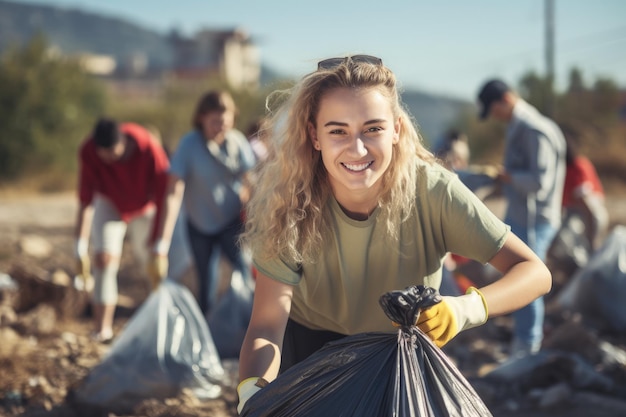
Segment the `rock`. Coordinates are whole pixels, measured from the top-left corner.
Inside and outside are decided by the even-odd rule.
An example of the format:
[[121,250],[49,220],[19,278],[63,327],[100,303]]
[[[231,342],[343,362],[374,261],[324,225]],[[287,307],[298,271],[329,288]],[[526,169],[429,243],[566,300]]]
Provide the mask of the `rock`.
[[588,330],[588,328],[578,319],[566,322],[555,329],[544,339],[543,346],[544,349],[558,350],[566,352],[577,353],[591,363],[595,363],[599,361],[601,357],[598,347],[598,339],[596,335]]
[[54,284],[60,286],[68,287],[74,283],[72,283],[72,279],[65,271],[58,269],[56,270],[50,274],[50,281]]
[[71,279],[64,272],[58,271],[51,273],[32,264],[17,263],[12,266],[10,274],[19,286],[18,299],[14,307],[15,311],[19,314],[27,311],[41,304],[47,304],[53,307],[57,314],[61,318],[75,317],[83,314],[89,302],[89,294],[84,291],[80,291],[75,288]]
[[78,343],[78,339],[76,335],[76,334],[68,332],[63,332],[61,335],[61,339],[66,343],[70,345],[74,345]]
[[0,327],[9,326],[13,324],[17,321],[17,315],[13,309],[9,306],[0,304]]
[[608,413],[603,415],[621,416],[626,416],[626,401],[621,398],[611,397],[591,392],[586,391],[575,393],[572,397],[572,403],[580,408],[589,409],[594,409],[593,415],[599,415],[601,412]]
[[13,307],[15,306],[18,298],[18,289],[19,287],[16,281],[8,274],[4,273],[0,273],[0,305],[4,305],[8,306]]
[[12,358],[15,350],[19,349],[24,343],[22,338],[16,331],[11,328],[7,327],[2,327],[0,330],[0,340],[2,341],[0,344],[0,358]]
[[25,389],[26,394],[29,399],[29,403],[43,407],[46,411],[50,411],[52,408],[52,403],[51,398],[58,396],[62,397],[66,394],[64,389],[63,392],[57,392],[58,390],[52,386],[48,380],[43,376],[40,375],[29,378],[28,385]]
[[572,394],[572,390],[568,383],[560,383],[547,388],[544,392],[540,399],[538,404],[541,409],[545,409],[557,406],[567,402]]
[[41,304],[19,317],[18,321],[19,327],[23,334],[38,335],[44,335],[53,333],[55,331],[57,320],[57,314],[52,306],[45,304]]
[[504,389],[512,392],[517,391],[523,392],[533,388],[546,388],[562,382],[568,384],[577,389],[587,389],[606,393],[614,391],[617,384],[607,376],[597,371],[594,366],[585,360],[579,355],[567,352],[543,350],[536,354],[510,360],[497,367],[483,378],[495,384],[500,384]]
[[45,239],[39,236],[35,235],[26,235],[22,236],[18,243],[20,250],[25,254],[32,257],[40,259],[50,256],[52,249],[52,245]]

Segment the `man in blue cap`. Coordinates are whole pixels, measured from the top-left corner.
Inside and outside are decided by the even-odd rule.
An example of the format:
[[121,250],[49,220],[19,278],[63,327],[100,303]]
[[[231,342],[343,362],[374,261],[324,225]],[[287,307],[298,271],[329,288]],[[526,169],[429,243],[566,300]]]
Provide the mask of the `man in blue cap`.
[[[513,232],[528,244],[543,261],[547,251],[561,224],[561,202],[566,169],[565,156],[566,145],[563,133],[554,121],[545,116],[515,93],[506,83],[498,79],[491,79],[483,85],[477,97],[481,106],[480,119],[484,120],[490,118],[507,123],[505,149],[503,166],[497,178],[502,185],[508,203],[504,221],[511,226]],[[543,337],[544,305],[543,299],[539,298],[527,306],[513,313],[514,323],[514,335],[511,347],[511,356],[521,356],[539,351]]]

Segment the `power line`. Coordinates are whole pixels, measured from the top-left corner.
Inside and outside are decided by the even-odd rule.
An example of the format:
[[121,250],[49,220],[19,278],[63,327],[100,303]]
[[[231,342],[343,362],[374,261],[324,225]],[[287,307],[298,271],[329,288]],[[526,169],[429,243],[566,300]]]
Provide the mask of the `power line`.
[[[592,48],[596,48],[626,41],[626,26],[621,26],[594,33],[580,36],[555,43],[555,50],[557,51],[555,55],[557,61],[576,53],[580,53],[581,50],[588,50]],[[534,47],[525,50],[521,50],[509,55],[503,55],[469,65],[477,69],[485,68],[489,70],[502,65],[519,65],[519,61],[527,61],[529,58],[540,62],[540,47]]]
[[[626,37],[626,26],[620,26],[618,27],[612,28],[598,32],[587,34],[573,38],[568,39],[561,42],[561,45],[568,44],[572,44],[577,46],[586,41],[596,42],[605,40],[608,38],[613,39],[616,37]],[[597,40],[593,41],[595,37]]]

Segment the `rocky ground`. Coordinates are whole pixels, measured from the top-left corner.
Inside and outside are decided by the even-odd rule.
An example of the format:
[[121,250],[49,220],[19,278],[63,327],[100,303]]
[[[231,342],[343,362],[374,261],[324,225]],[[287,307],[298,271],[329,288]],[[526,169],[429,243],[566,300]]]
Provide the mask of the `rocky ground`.
[[[0,351],[0,416],[125,416],[129,417],[186,416],[236,416],[235,378],[226,378],[221,394],[217,399],[201,401],[185,392],[168,398],[147,399],[136,404],[132,411],[123,414],[80,407],[72,399],[72,391],[106,355],[110,347],[92,341],[89,337],[91,319],[87,302],[79,295],[69,296],[62,291],[52,297],[53,303],[28,303],[9,291],[1,291],[7,276],[30,275],[55,282],[44,294],[48,297],[73,276],[72,226],[76,212],[75,200],[73,194],[31,195],[0,193],[0,295]],[[570,357],[558,355],[524,372],[507,383],[494,384],[483,377],[506,361],[506,348],[510,335],[511,322],[509,316],[489,320],[486,325],[461,334],[446,347],[445,351],[469,380],[496,417],[626,416],[626,406],[623,401],[626,391],[603,390],[593,386],[572,382],[581,375],[573,371]],[[610,366],[606,365],[606,352],[598,347],[608,345],[615,348],[613,355],[619,357],[626,347],[626,336],[592,331],[580,318],[551,308],[549,296],[546,346],[567,351],[574,351],[588,362],[590,367],[615,383],[617,387],[626,387],[626,360],[616,361]],[[149,284],[133,265],[131,258],[124,257],[120,274],[120,303],[116,318],[116,330],[119,334],[132,315],[150,293]],[[626,192],[609,197],[609,207],[613,224],[626,224],[625,212]],[[231,376],[236,373],[236,362],[230,361],[224,365]],[[554,274],[562,285],[569,276]],[[32,297],[45,296],[34,291]],[[188,285],[193,289],[193,277]],[[495,201],[494,211],[500,209]]]

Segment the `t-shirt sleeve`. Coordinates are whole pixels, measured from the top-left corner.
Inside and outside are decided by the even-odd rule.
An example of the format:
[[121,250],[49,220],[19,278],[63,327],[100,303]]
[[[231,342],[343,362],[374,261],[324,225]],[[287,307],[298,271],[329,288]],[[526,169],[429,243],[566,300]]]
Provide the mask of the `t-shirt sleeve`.
[[237,144],[237,152],[238,166],[237,173],[240,174],[247,172],[255,166],[256,162],[256,158],[250,142],[242,132],[236,129],[232,129],[227,133],[229,140],[230,140]]
[[249,171],[255,166],[256,162],[256,158],[252,147],[249,141],[242,134],[242,140],[243,138],[241,149],[241,164],[243,171]]
[[253,258],[253,263],[257,270],[263,274],[277,281],[291,285],[298,285],[302,276],[302,269],[300,265],[291,265],[280,258],[262,259]]
[[446,185],[446,192],[443,193],[441,227],[446,250],[453,253],[485,263],[489,261],[503,246],[508,235],[510,228],[493,213],[479,198],[460,182],[457,177],[453,177]]
[[181,139],[177,148],[172,156],[170,163],[169,173],[174,175],[184,180],[186,178],[189,167],[187,160],[190,151],[191,143],[191,133],[181,138]]

